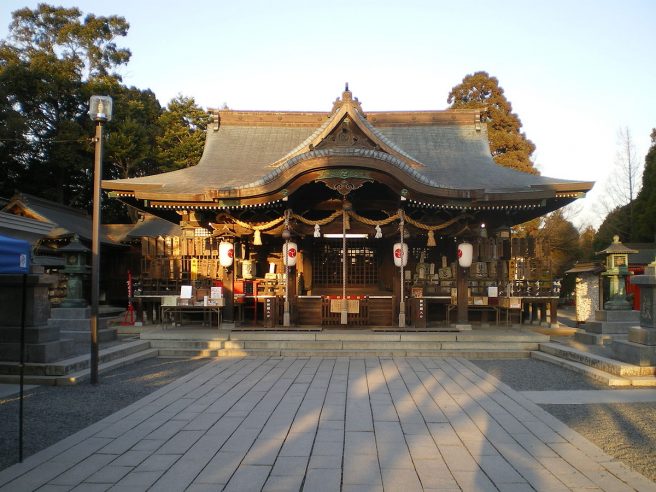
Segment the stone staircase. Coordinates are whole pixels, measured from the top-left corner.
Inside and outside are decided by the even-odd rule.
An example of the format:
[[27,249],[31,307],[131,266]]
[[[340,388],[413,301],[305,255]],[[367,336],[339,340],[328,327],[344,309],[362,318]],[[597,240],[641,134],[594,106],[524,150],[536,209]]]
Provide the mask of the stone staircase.
[[[89,374],[90,359],[89,354],[85,354],[50,363],[29,363],[24,366],[24,383],[40,385],[66,385],[75,384],[88,378]],[[104,372],[152,357],[157,357],[158,353],[157,349],[151,349],[149,341],[136,340],[115,345],[99,351],[99,373]],[[0,383],[19,383],[19,364],[12,362],[0,362]]]
[[643,367],[616,360],[590,350],[579,349],[557,342],[539,343],[539,351],[533,352],[531,357],[571,369],[610,386],[619,387],[656,387],[656,367]]
[[156,331],[141,334],[141,339],[149,342],[152,348],[157,349],[160,357],[226,357],[230,356],[303,357],[429,356],[475,358],[516,358],[529,357],[532,351],[538,350],[540,343],[548,342],[550,337],[538,333],[509,330],[484,329],[464,332],[434,332],[377,332],[369,330],[326,330],[318,332],[271,331],[267,332],[221,332],[219,336],[215,332],[207,337],[197,332],[196,337],[182,332]]

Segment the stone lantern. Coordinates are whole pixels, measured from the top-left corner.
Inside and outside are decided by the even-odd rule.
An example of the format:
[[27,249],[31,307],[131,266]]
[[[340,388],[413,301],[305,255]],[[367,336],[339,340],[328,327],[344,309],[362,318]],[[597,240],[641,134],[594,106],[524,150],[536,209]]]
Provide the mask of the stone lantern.
[[66,298],[61,302],[61,307],[70,308],[83,308],[88,306],[87,302],[84,297],[83,286],[83,277],[89,273],[89,268],[87,264],[87,255],[90,250],[79,241],[79,237],[75,235],[69,244],[59,250],[63,253],[65,265],[64,272],[68,276]]
[[628,268],[628,255],[638,253],[638,251],[625,246],[619,241],[619,236],[615,235],[613,238],[613,243],[605,249],[596,254],[606,254],[606,271],[601,275],[609,278],[609,298],[604,304],[604,310],[630,310],[633,308],[626,298],[625,285],[625,277],[630,275]]
[[653,367],[656,363],[656,319],[654,315],[656,308],[656,260],[645,268],[645,274],[632,277],[631,282],[640,288],[640,326],[631,326],[628,331],[628,340],[613,340],[612,348],[617,358],[635,365],[649,368],[643,373],[638,375],[653,375]]

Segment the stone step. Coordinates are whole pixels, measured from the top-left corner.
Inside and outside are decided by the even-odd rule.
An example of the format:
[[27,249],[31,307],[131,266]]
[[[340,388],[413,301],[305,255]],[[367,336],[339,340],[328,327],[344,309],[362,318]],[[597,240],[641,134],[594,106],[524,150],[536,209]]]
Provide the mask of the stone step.
[[[139,361],[157,357],[159,352],[155,349],[147,348],[147,349],[121,356],[121,357],[112,359],[106,362],[99,364],[99,373],[107,372],[113,369],[126,366]],[[68,375],[57,382],[58,385],[67,384],[74,384],[78,382],[87,380],[91,376],[87,367],[87,370],[79,371]]]
[[575,362],[613,375],[625,378],[629,377],[650,376],[656,375],[656,367],[642,367],[579,350],[556,343],[542,343],[539,347],[540,352],[562,359]]
[[627,363],[633,364],[653,371],[652,374],[656,374],[656,367],[653,366],[656,364],[656,348],[652,345],[646,345],[626,340],[616,340],[612,342],[611,347],[617,357]]
[[[26,375],[24,378],[24,384],[44,385],[55,385],[59,386],[76,384],[86,380],[91,376],[87,367],[86,369],[77,371],[63,375],[46,375],[40,374]],[[143,360],[157,357],[159,352],[155,349],[146,349],[135,353],[131,353],[118,358],[112,359],[103,363],[99,363],[98,370],[99,374]],[[20,379],[19,375],[13,374],[8,375],[0,375],[0,382],[5,383],[18,384]]]
[[614,375],[609,373],[589,366],[582,363],[552,355],[548,353],[540,351],[531,352],[531,358],[543,361],[578,372],[603,383],[609,386],[620,387],[632,386],[632,383],[630,379]]
[[165,331],[153,331],[143,334],[154,348],[158,349],[161,357],[170,357],[283,356],[311,357],[316,356],[339,357],[394,356],[453,356],[479,358],[503,357],[528,357],[531,351],[539,350],[539,344],[550,340],[549,336],[541,333],[503,330],[489,330],[458,332],[376,332],[364,330],[327,329],[321,332],[306,332],[275,330],[263,331],[224,331],[215,336],[198,332],[188,333]]
[[[62,338],[70,339],[77,343],[90,343],[91,335],[88,325],[85,330],[75,330],[61,329],[60,334]],[[98,339],[99,343],[106,343],[117,339],[117,328],[113,326],[108,328],[98,328]]]
[[[224,348],[224,340],[184,340],[162,339],[152,339],[149,340],[151,348],[156,348],[161,350],[166,349],[175,349],[208,350],[206,349],[215,350]],[[235,343],[241,343],[240,341]]]
[[[90,365],[90,358],[89,354],[82,355],[51,363],[29,363],[25,365],[24,374],[31,376],[63,376],[87,369]],[[99,351],[99,364],[107,363],[115,359],[119,359],[140,352],[150,349],[150,343],[146,341],[138,340],[116,345]],[[18,363],[0,363],[0,373],[11,375],[19,375],[19,367]]]
[[491,330],[462,332],[427,332],[423,333],[413,332],[373,332],[369,330],[352,331],[342,330],[326,330],[322,332],[313,332],[309,333],[299,332],[270,331],[250,332],[231,332],[228,338],[232,341],[258,340],[267,341],[338,341],[391,342],[441,342],[446,341],[457,342],[549,342],[550,336],[538,333],[528,332],[511,333]]
[[578,342],[588,345],[607,346],[611,344],[613,340],[622,339],[626,339],[628,335],[624,334],[599,334],[586,332],[582,331],[579,331],[574,334],[574,339]]
[[346,357],[355,358],[378,357],[458,357],[470,359],[526,358],[530,356],[531,350],[502,350],[486,349],[464,350],[435,350],[401,349],[388,348],[388,349],[328,350],[278,349],[225,349],[217,351],[219,357],[238,357],[251,356],[274,357],[324,357],[333,358]]
[[615,322],[627,322],[635,324],[639,324],[640,316],[640,311],[634,310],[597,310],[594,315],[596,321]]
[[218,358],[222,349],[178,348],[172,347],[170,348],[162,348],[156,349],[160,358]]
[[431,341],[411,342],[407,341],[351,340],[241,340],[229,340],[225,341],[215,340],[154,340],[150,339],[151,346],[160,350],[162,354],[171,354],[163,350],[195,350],[199,353],[219,349],[243,351],[267,351],[278,352],[287,350],[296,351],[302,351],[308,353],[315,351],[367,351],[376,350],[388,353],[394,353],[402,351],[416,351],[428,353],[445,350],[458,351],[496,350],[505,351],[510,350],[529,351],[538,350],[539,344],[535,342],[503,342],[445,341],[441,342]]
[[590,321],[586,323],[585,328],[587,332],[598,334],[628,334],[630,328],[639,325],[639,322],[629,321]]

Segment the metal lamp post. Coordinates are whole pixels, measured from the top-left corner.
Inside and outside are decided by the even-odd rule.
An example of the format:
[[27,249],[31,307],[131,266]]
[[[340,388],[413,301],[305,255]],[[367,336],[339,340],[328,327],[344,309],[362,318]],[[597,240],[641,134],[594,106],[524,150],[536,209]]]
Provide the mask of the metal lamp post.
[[89,116],[96,124],[96,130],[94,139],[95,147],[93,182],[92,243],[92,272],[91,321],[90,319],[91,341],[90,379],[91,384],[98,384],[98,324],[100,280],[99,276],[100,268],[100,237],[101,189],[103,146],[103,125],[112,119],[112,98],[108,96],[92,96],[90,100]]
[[291,323],[290,322],[289,288],[289,240],[291,236],[291,233],[289,229],[289,220],[290,210],[288,209],[285,213],[285,217],[284,228],[282,233],[282,237],[285,241],[284,250],[285,283],[285,295],[284,299],[283,322],[283,327],[289,327]]

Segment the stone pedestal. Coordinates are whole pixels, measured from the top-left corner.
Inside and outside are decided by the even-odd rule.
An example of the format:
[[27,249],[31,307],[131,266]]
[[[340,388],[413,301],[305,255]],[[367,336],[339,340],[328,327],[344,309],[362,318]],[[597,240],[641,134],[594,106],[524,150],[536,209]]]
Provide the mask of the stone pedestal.
[[[70,355],[73,348],[73,342],[69,340],[62,340],[60,330],[47,324],[50,308],[48,298],[48,284],[40,281],[39,275],[28,275],[25,296],[25,363],[39,363],[52,362]],[[0,360],[10,362],[20,362],[21,316],[21,307],[23,303],[23,275],[1,275],[0,280],[0,344]]]
[[656,307],[656,266],[653,262],[646,270],[646,274],[636,276],[631,279],[632,283],[638,285],[640,290],[640,301],[641,309],[639,313],[639,326],[630,327],[628,331],[628,340],[622,340],[614,341],[612,345],[613,350],[619,360],[641,366],[656,366],[656,319],[654,314]]
[[611,344],[615,339],[622,338],[627,338],[630,328],[635,326],[639,323],[640,315],[640,311],[630,310],[597,310],[594,315],[594,320],[587,322],[584,326],[586,332],[579,332],[575,334],[575,339],[580,342],[592,345],[604,345]]
[[[47,322],[48,326],[58,329],[64,338],[72,339],[75,343],[90,343],[90,319],[91,309],[88,305],[87,307],[70,307],[52,308],[51,315]],[[99,317],[98,324],[98,341],[101,343],[111,341],[117,339],[117,329],[114,327],[108,327],[108,319]]]

